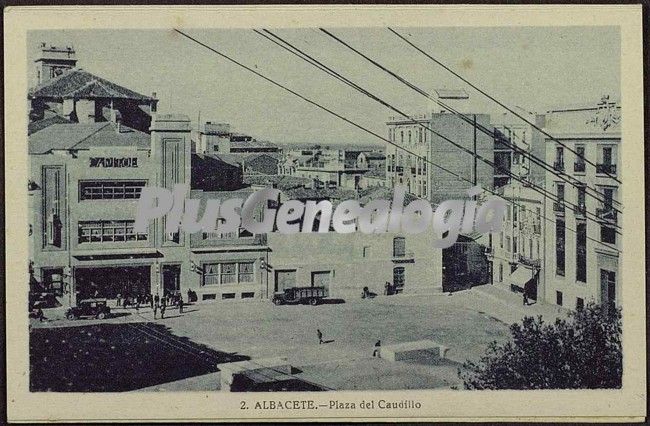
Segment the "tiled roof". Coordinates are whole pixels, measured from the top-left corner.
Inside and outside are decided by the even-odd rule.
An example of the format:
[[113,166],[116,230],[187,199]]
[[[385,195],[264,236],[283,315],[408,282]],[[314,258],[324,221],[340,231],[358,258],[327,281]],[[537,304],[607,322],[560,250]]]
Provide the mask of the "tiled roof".
[[256,176],[246,176],[244,179],[245,183],[252,185],[265,186],[270,187],[274,185],[279,189],[284,190],[301,187],[312,184],[313,179],[300,177],[281,175],[268,175],[262,176],[258,175]]
[[148,149],[150,145],[150,135],[121,125],[119,132],[116,124],[111,122],[98,122],[100,123],[76,124],[54,124],[34,133],[29,136],[29,154],[43,154],[53,150],[87,149],[91,147],[122,147],[133,146],[139,149]]
[[55,124],[72,124],[73,122],[60,115],[52,115],[52,116],[36,121],[28,123],[28,135],[35,133],[48,127]]
[[279,149],[278,145],[275,144],[269,141],[254,140],[250,141],[231,141],[231,147],[234,148],[274,148]]
[[118,85],[81,69],[72,69],[55,78],[47,81],[31,89],[29,95],[30,98],[69,99],[113,98],[130,99],[141,101],[153,101],[154,98],[140,94],[131,90]]

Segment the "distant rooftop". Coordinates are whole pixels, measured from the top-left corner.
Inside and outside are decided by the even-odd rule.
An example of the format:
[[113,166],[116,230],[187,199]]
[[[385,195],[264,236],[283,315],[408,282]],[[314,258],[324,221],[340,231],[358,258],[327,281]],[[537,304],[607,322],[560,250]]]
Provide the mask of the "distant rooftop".
[[469,99],[468,93],[463,89],[434,89],[435,92],[440,99]]

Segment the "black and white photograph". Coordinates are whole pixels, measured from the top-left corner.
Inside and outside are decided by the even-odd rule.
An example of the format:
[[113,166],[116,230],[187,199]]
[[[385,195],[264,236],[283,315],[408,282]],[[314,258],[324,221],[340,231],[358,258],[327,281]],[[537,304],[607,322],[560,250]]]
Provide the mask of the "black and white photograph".
[[[644,355],[645,342],[628,355],[626,325],[644,329],[644,271],[622,267],[629,257],[643,257],[643,164],[623,162],[630,151],[643,156],[643,135],[637,102],[624,103],[624,30],[620,24],[568,25],[422,25],[384,18],[372,25],[317,23],[204,26],[179,18],[170,27],[30,27],[24,34],[24,93],[6,104],[27,105],[22,136],[10,142],[25,161],[26,182],[7,165],[6,185],[18,187],[25,198],[23,255],[12,254],[12,239],[7,238],[7,253],[24,271],[12,285],[23,300],[19,309],[27,353],[24,390],[34,397],[128,393],[136,398],[160,395],[233,395],[229,409],[241,416],[436,417],[425,410],[438,394],[471,397],[495,390],[537,395],[536,391],[603,392],[621,392],[633,385],[624,364]],[[524,404],[507,411],[520,417],[538,412]],[[630,210],[639,229],[623,228],[624,217]],[[634,132],[625,131],[628,104],[635,123]],[[637,288],[640,302],[629,301],[629,287]],[[623,240],[639,232],[640,247]],[[157,419],[155,413],[141,412],[141,419]]]

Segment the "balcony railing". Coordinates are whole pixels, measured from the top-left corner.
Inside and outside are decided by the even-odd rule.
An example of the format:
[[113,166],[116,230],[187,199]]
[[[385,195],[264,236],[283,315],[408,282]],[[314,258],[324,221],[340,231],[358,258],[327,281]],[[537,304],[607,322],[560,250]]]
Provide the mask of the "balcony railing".
[[617,171],[617,169],[615,164],[597,164],[596,167],[596,173],[601,174],[607,174],[616,175]]
[[607,207],[605,208],[597,208],[596,211],[596,215],[599,220],[605,221],[613,223],[617,223],[617,211],[615,210],[611,207]]
[[553,166],[554,170],[559,171],[564,171],[565,169],[564,162],[562,161],[555,161],[553,164]]
[[414,253],[411,251],[393,251],[393,253],[392,258],[394,262],[400,263],[409,262],[413,262],[414,260]]
[[519,254],[518,256],[518,260],[520,264],[534,268],[540,268],[541,264],[541,263],[539,259],[533,259]]
[[583,162],[575,162],[574,165],[574,172],[577,173],[584,173],[585,171],[585,163]]
[[564,215],[565,209],[565,204],[562,202],[554,202],[553,205],[553,211],[557,214]]
[[585,204],[577,204],[573,206],[574,214],[577,216],[585,216],[586,214],[586,208]]

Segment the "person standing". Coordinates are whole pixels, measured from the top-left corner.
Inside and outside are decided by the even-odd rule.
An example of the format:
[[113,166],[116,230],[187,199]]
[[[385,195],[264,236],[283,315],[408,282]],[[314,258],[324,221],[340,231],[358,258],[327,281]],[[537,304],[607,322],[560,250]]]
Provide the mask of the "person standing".
[[380,354],[381,340],[378,340],[375,344],[374,346],[373,357],[379,357]]
[[524,289],[523,294],[523,305],[526,306],[530,303],[529,302],[526,291]]
[[118,293],[116,297],[117,301],[116,299],[116,306],[119,307],[121,306],[122,302],[122,298],[121,293]]
[[166,308],[166,303],[164,298],[162,298],[161,301],[160,309],[161,315],[161,319],[164,319],[164,316]]
[[179,312],[182,313],[183,313],[183,308],[184,304],[182,296],[179,296],[178,300]]
[[323,334],[318,328],[317,330],[317,336],[319,340],[319,344],[322,344],[323,342]]
[[158,303],[154,303],[153,306],[153,315],[154,319],[157,319],[157,315],[158,309],[159,308]]

